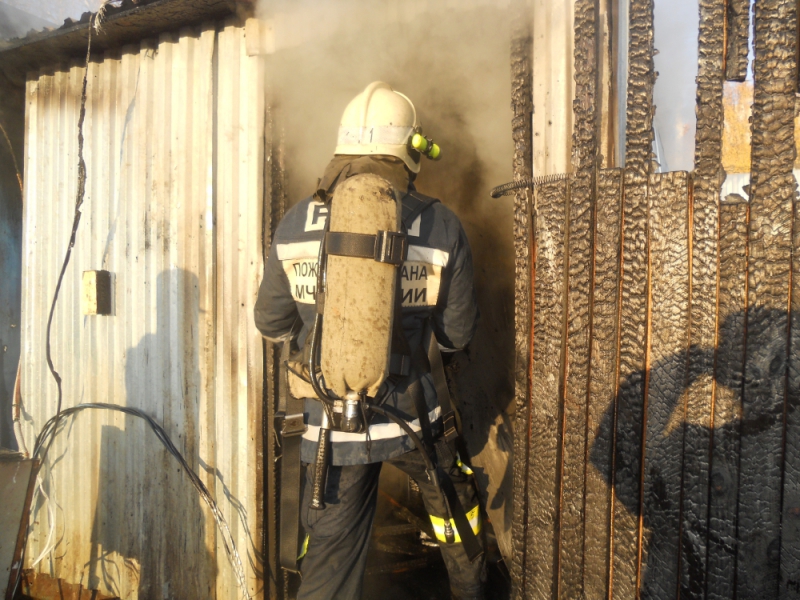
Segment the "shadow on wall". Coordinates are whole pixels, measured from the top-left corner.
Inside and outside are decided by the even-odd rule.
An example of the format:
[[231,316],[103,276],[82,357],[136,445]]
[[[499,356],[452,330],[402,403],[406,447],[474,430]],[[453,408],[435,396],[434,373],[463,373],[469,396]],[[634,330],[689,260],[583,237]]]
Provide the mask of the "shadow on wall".
[[[92,549],[89,567],[89,589],[104,589],[126,598],[125,587],[138,591],[138,599],[200,598],[213,596],[214,557],[207,549],[204,508],[196,491],[176,461],[164,448],[143,420],[127,415],[118,417],[125,424],[102,426],[99,487],[91,536]],[[200,460],[197,444],[199,371],[197,276],[187,271],[179,269],[161,272],[157,279],[157,325],[155,333],[145,334],[137,345],[128,350],[125,370],[126,404],[143,409],[162,424],[191,467],[197,471]],[[174,306],[169,290],[184,289],[184,305]],[[182,348],[173,332],[182,329]]]
[[[606,411],[589,459],[602,472],[611,455],[616,405],[641,402],[646,379],[662,391],[647,397],[646,460],[642,471],[642,423],[627,419],[623,410],[617,414],[614,488],[617,498],[634,518],[640,516],[639,473],[645,473],[642,554],[647,560],[642,566],[640,586],[642,597],[672,597],[678,585],[676,571],[679,537],[681,531],[681,561],[691,580],[701,581],[707,567],[709,588],[728,598],[719,586],[743,589],[762,591],[753,597],[774,597],[780,578],[780,527],[773,533],[754,526],[774,502],[780,502],[781,492],[775,485],[776,468],[779,477],[783,454],[784,390],[788,372],[787,419],[792,419],[800,392],[800,377],[788,369],[786,348],[787,312],[756,307],[729,315],[720,325],[716,373],[702,373],[699,377],[714,377],[717,388],[713,422],[709,414],[693,416],[684,403],[686,390],[696,381],[688,379],[687,363],[714,365],[714,349],[694,347],[654,364],[648,373],[635,372],[622,383],[616,400]],[[684,440],[711,439],[713,447],[708,521],[699,522],[681,501],[688,474],[703,473],[709,463],[709,454],[684,452]],[[800,495],[783,494],[783,506],[800,515]],[[761,325],[747,331],[748,367],[744,377],[745,320]],[[740,441],[747,439],[748,458],[740,456]],[[681,594],[691,594],[684,579],[681,583]],[[748,492],[741,494],[745,480]],[[603,474],[609,484],[610,473]],[[722,580],[714,581],[715,572]]]

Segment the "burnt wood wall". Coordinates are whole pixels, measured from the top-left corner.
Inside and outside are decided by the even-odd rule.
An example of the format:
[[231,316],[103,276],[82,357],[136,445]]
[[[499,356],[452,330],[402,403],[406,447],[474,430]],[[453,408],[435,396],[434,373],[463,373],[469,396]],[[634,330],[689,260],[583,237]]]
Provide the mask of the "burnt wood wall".
[[[516,294],[516,403],[512,577],[515,598],[711,598],[800,598],[800,351],[800,213],[795,205],[795,94],[797,87],[797,5],[795,0],[758,0],[755,4],[755,48],[750,201],[722,199],[723,83],[746,78],[749,17],[748,0],[699,0],[700,20],[695,171],[654,174],[652,155],[653,83],[653,0],[631,0],[625,168],[601,170],[598,58],[602,53],[597,0],[575,0],[575,88],[572,174],[517,193],[515,202]],[[531,33],[521,18],[512,43],[512,91],[516,178],[531,176]]]

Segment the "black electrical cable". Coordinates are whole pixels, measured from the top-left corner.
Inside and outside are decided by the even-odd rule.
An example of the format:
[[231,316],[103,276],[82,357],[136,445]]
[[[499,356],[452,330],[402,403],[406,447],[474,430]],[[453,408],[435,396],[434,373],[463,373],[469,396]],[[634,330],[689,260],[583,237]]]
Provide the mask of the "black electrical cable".
[[[55,418],[58,418],[61,412],[63,396],[61,375],[55,369],[52,358],[51,343],[51,336],[52,324],[59,294],[64,277],[71,258],[71,253],[76,241],[77,233],[82,214],[80,209],[84,201],[86,176],[86,166],[83,154],[84,139],[83,128],[85,117],[92,34],[95,19],[92,18],[89,25],[84,77],[83,76],[78,125],[78,177],[74,217],[69,242],[58,278],[49,313],[46,332],[46,360],[50,371],[57,384],[57,406]],[[44,461],[49,450],[49,446],[40,460]]]
[[[84,77],[83,76],[78,125],[78,178],[75,205],[75,210],[69,243],[64,257],[54,293],[47,322],[45,347],[47,365],[56,383],[57,389],[57,406],[55,415],[48,423],[53,420],[56,427],[61,417],[63,396],[61,375],[55,369],[52,358],[51,343],[51,333],[54,314],[61,286],[71,257],[71,253],[76,241],[77,232],[81,217],[81,207],[83,203],[85,194],[86,167],[83,152],[84,139],[83,128],[85,118],[88,77],[92,36],[96,16],[91,19],[89,24]],[[22,549],[21,564],[24,564],[25,555],[30,528],[26,528]],[[21,580],[22,566],[19,567],[13,588],[15,595]],[[49,437],[49,443],[40,459],[40,465],[44,463],[54,437]],[[37,439],[32,458],[36,459],[40,450],[39,441],[42,437],[43,429]],[[38,476],[38,471],[31,476]]]
[[454,538],[454,534],[452,530],[451,522],[453,518],[451,507],[441,486],[435,478],[438,478],[437,469],[420,438],[403,418],[388,407],[380,407],[373,405],[368,405],[370,410],[391,420],[398,424],[406,433],[422,456],[426,466],[426,470],[432,483],[438,488],[443,505],[447,514],[444,525],[446,538],[450,544]]

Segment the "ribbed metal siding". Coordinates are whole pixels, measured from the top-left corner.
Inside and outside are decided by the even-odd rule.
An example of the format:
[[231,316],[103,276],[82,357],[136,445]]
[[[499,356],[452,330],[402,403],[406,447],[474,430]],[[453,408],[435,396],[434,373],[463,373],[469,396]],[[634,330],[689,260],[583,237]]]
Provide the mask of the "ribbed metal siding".
[[[228,24],[217,31],[213,25],[126,49],[90,65],[85,138],[88,177],[82,223],[53,321],[52,347],[54,362],[64,381],[64,406],[96,401],[138,406],[158,420],[214,494],[231,527],[246,570],[251,595],[257,592],[259,534],[262,342],[253,325],[252,308],[262,270],[262,232],[265,92],[263,57],[247,57],[243,28]],[[117,413],[88,411],[68,420],[52,449],[44,488],[50,501],[37,504],[28,551],[28,564],[55,543],[36,569],[49,575],[129,598],[237,598],[240,594],[212,518],[174,460],[141,421]],[[67,70],[30,76],[27,87],[22,342],[25,434],[29,445],[56,407],[56,388],[45,361],[45,334],[49,307],[73,220],[77,168],[77,123],[83,67],[75,66]],[[83,316],[81,308],[81,273],[102,268],[114,273],[114,316]]]

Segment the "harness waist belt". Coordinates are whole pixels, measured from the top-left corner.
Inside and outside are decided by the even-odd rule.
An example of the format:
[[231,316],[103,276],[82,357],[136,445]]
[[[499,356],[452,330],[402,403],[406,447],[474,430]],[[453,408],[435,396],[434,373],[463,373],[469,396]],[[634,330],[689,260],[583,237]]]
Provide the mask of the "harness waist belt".
[[376,235],[345,232],[329,232],[325,233],[325,250],[327,254],[363,258],[370,258],[378,262],[400,265],[407,257],[408,248],[406,235],[402,232],[378,231]]

